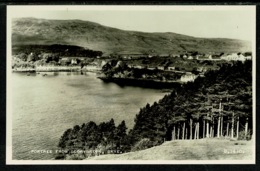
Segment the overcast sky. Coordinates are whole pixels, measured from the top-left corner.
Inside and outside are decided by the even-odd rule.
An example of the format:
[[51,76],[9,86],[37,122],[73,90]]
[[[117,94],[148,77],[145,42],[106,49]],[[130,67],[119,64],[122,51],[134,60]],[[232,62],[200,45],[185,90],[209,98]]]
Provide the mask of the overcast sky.
[[251,40],[255,35],[255,7],[249,6],[231,6],[227,7],[207,6],[187,6],[183,7],[177,6],[117,6],[82,6],[78,7],[72,6],[26,6],[8,6],[8,17],[11,18],[30,17],[50,19],[77,19],[91,21],[99,23],[103,25],[117,28],[125,30],[131,30],[147,32],[171,32],[198,37],[213,38],[231,38],[247,40]]

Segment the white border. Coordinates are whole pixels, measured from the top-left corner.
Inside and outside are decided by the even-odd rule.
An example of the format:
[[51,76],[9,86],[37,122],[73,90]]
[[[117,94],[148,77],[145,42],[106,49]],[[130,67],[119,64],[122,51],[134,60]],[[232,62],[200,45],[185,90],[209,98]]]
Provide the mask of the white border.
[[10,10],[16,10],[19,8],[26,11],[27,10],[47,11],[53,10],[57,11],[62,10],[66,10],[79,11],[83,10],[106,11],[126,11],[124,10],[131,11],[165,11],[169,10],[180,11],[189,11],[193,10],[200,11],[221,11],[226,10],[230,11],[247,10],[253,10],[253,8],[251,8],[256,6],[254,5],[233,5],[225,6],[219,5],[221,6],[207,5],[200,6],[190,5],[183,5],[185,6],[177,5],[90,5],[86,6],[82,5],[52,5],[54,6],[48,5],[9,5],[7,9]]
[[11,49],[11,25],[12,11],[18,10],[20,8],[24,10],[53,10],[57,10],[57,11],[66,9],[73,10],[100,10],[100,11],[104,10],[109,11],[109,10],[118,11],[128,10],[135,11],[147,11],[145,10],[154,11],[168,10],[185,11],[195,10],[202,11],[209,11],[213,10],[217,11],[226,10],[252,10],[252,13],[256,16],[256,7],[255,5],[245,6],[211,6],[207,5],[201,6],[164,6],[166,5],[158,6],[128,6],[124,5],[112,6],[105,5],[97,6],[99,5],[83,6],[67,6],[63,5],[59,6],[46,6],[48,5],[40,6],[41,5],[33,6],[18,6],[12,5],[7,7],[7,73],[7,81],[6,85],[7,89],[7,98],[6,129],[6,164],[11,165],[35,165],[48,164],[52,165],[55,164],[70,165],[75,164],[79,165],[94,164],[150,164],[154,165],[161,164],[255,164],[256,146],[256,133],[255,135],[256,128],[256,86],[256,18],[255,16],[252,25],[253,33],[252,37],[253,67],[253,126],[254,130],[252,148],[253,160],[82,160],[78,161],[72,160],[12,160],[12,96],[12,90],[10,85],[12,85],[11,72],[11,58],[12,54]]

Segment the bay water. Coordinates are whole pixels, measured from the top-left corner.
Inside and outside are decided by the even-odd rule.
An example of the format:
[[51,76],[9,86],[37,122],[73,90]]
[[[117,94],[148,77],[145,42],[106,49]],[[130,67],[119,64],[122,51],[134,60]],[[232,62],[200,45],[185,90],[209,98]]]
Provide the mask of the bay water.
[[[115,121],[116,126],[124,119],[129,130],[134,126],[134,119],[139,110],[148,103],[152,104],[160,99],[167,93],[161,90],[127,86],[122,87],[114,83],[106,83],[99,79],[95,73],[87,72],[83,73],[79,72],[49,72],[47,73],[32,73],[28,75],[27,73],[12,73],[12,102],[12,141],[13,159],[22,160],[48,160],[53,158],[60,138],[64,131],[76,125],[81,125],[90,121],[94,121],[98,124],[104,121],[109,121],[112,117]],[[35,153],[35,150],[52,150],[52,153]]]

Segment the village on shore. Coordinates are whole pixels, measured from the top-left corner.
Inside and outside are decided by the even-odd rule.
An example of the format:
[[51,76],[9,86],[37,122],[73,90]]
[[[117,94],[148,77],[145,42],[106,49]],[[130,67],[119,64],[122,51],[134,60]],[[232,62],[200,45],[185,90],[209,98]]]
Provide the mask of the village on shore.
[[[247,60],[252,60],[252,52],[236,53],[214,53],[200,54],[197,52],[187,52],[180,54],[171,54],[173,55],[165,54],[160,55],[138,54],[126,54],[102,56],[90,57],[54,56],[52,53],[45,53],[38,56],[32,52],[22,59],[15,54],[12,58],[12,72],[41,72],[76,71],[85,71],[96,72],[102,74],[101,78],[107,78],[106,71],[113,71],[113,74],[110,73],[110,78],[126,78],[146,80],[152,80],[160,82],[179,82],[183,83],[193,81],[199,76],[203,77],[205,72],[208,70],[214,70],[219,68],[219,64],[224,63],[231,63],[234,61],[239,61],[243,62]],[[139,77],[134,76],[133,72],[137,71],[143,71]],[[114,68],[121,68],[121,70],[117,70]]]

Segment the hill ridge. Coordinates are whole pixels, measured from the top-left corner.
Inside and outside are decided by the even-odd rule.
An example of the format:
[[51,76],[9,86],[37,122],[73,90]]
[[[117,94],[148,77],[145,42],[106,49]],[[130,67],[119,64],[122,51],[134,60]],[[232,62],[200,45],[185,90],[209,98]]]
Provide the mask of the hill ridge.
[[90,49],[102,51],[106,54],[125,52],[135,53],[172,54],[181,53],[185,51],[198,51],[202,53],[213,52],[240,52],[251,51],[251,43],[243,40],[223,38],[200,38],[176,33],[170,32],[145,32],[124,30],[89,21],[75,19],[65,20],[55,20],[32,18],[15,18],[12,22],[12,44],[16,46],[23,44],[41,44],[46,45],[55,44],[62,44],[75,45],[89,48]]

